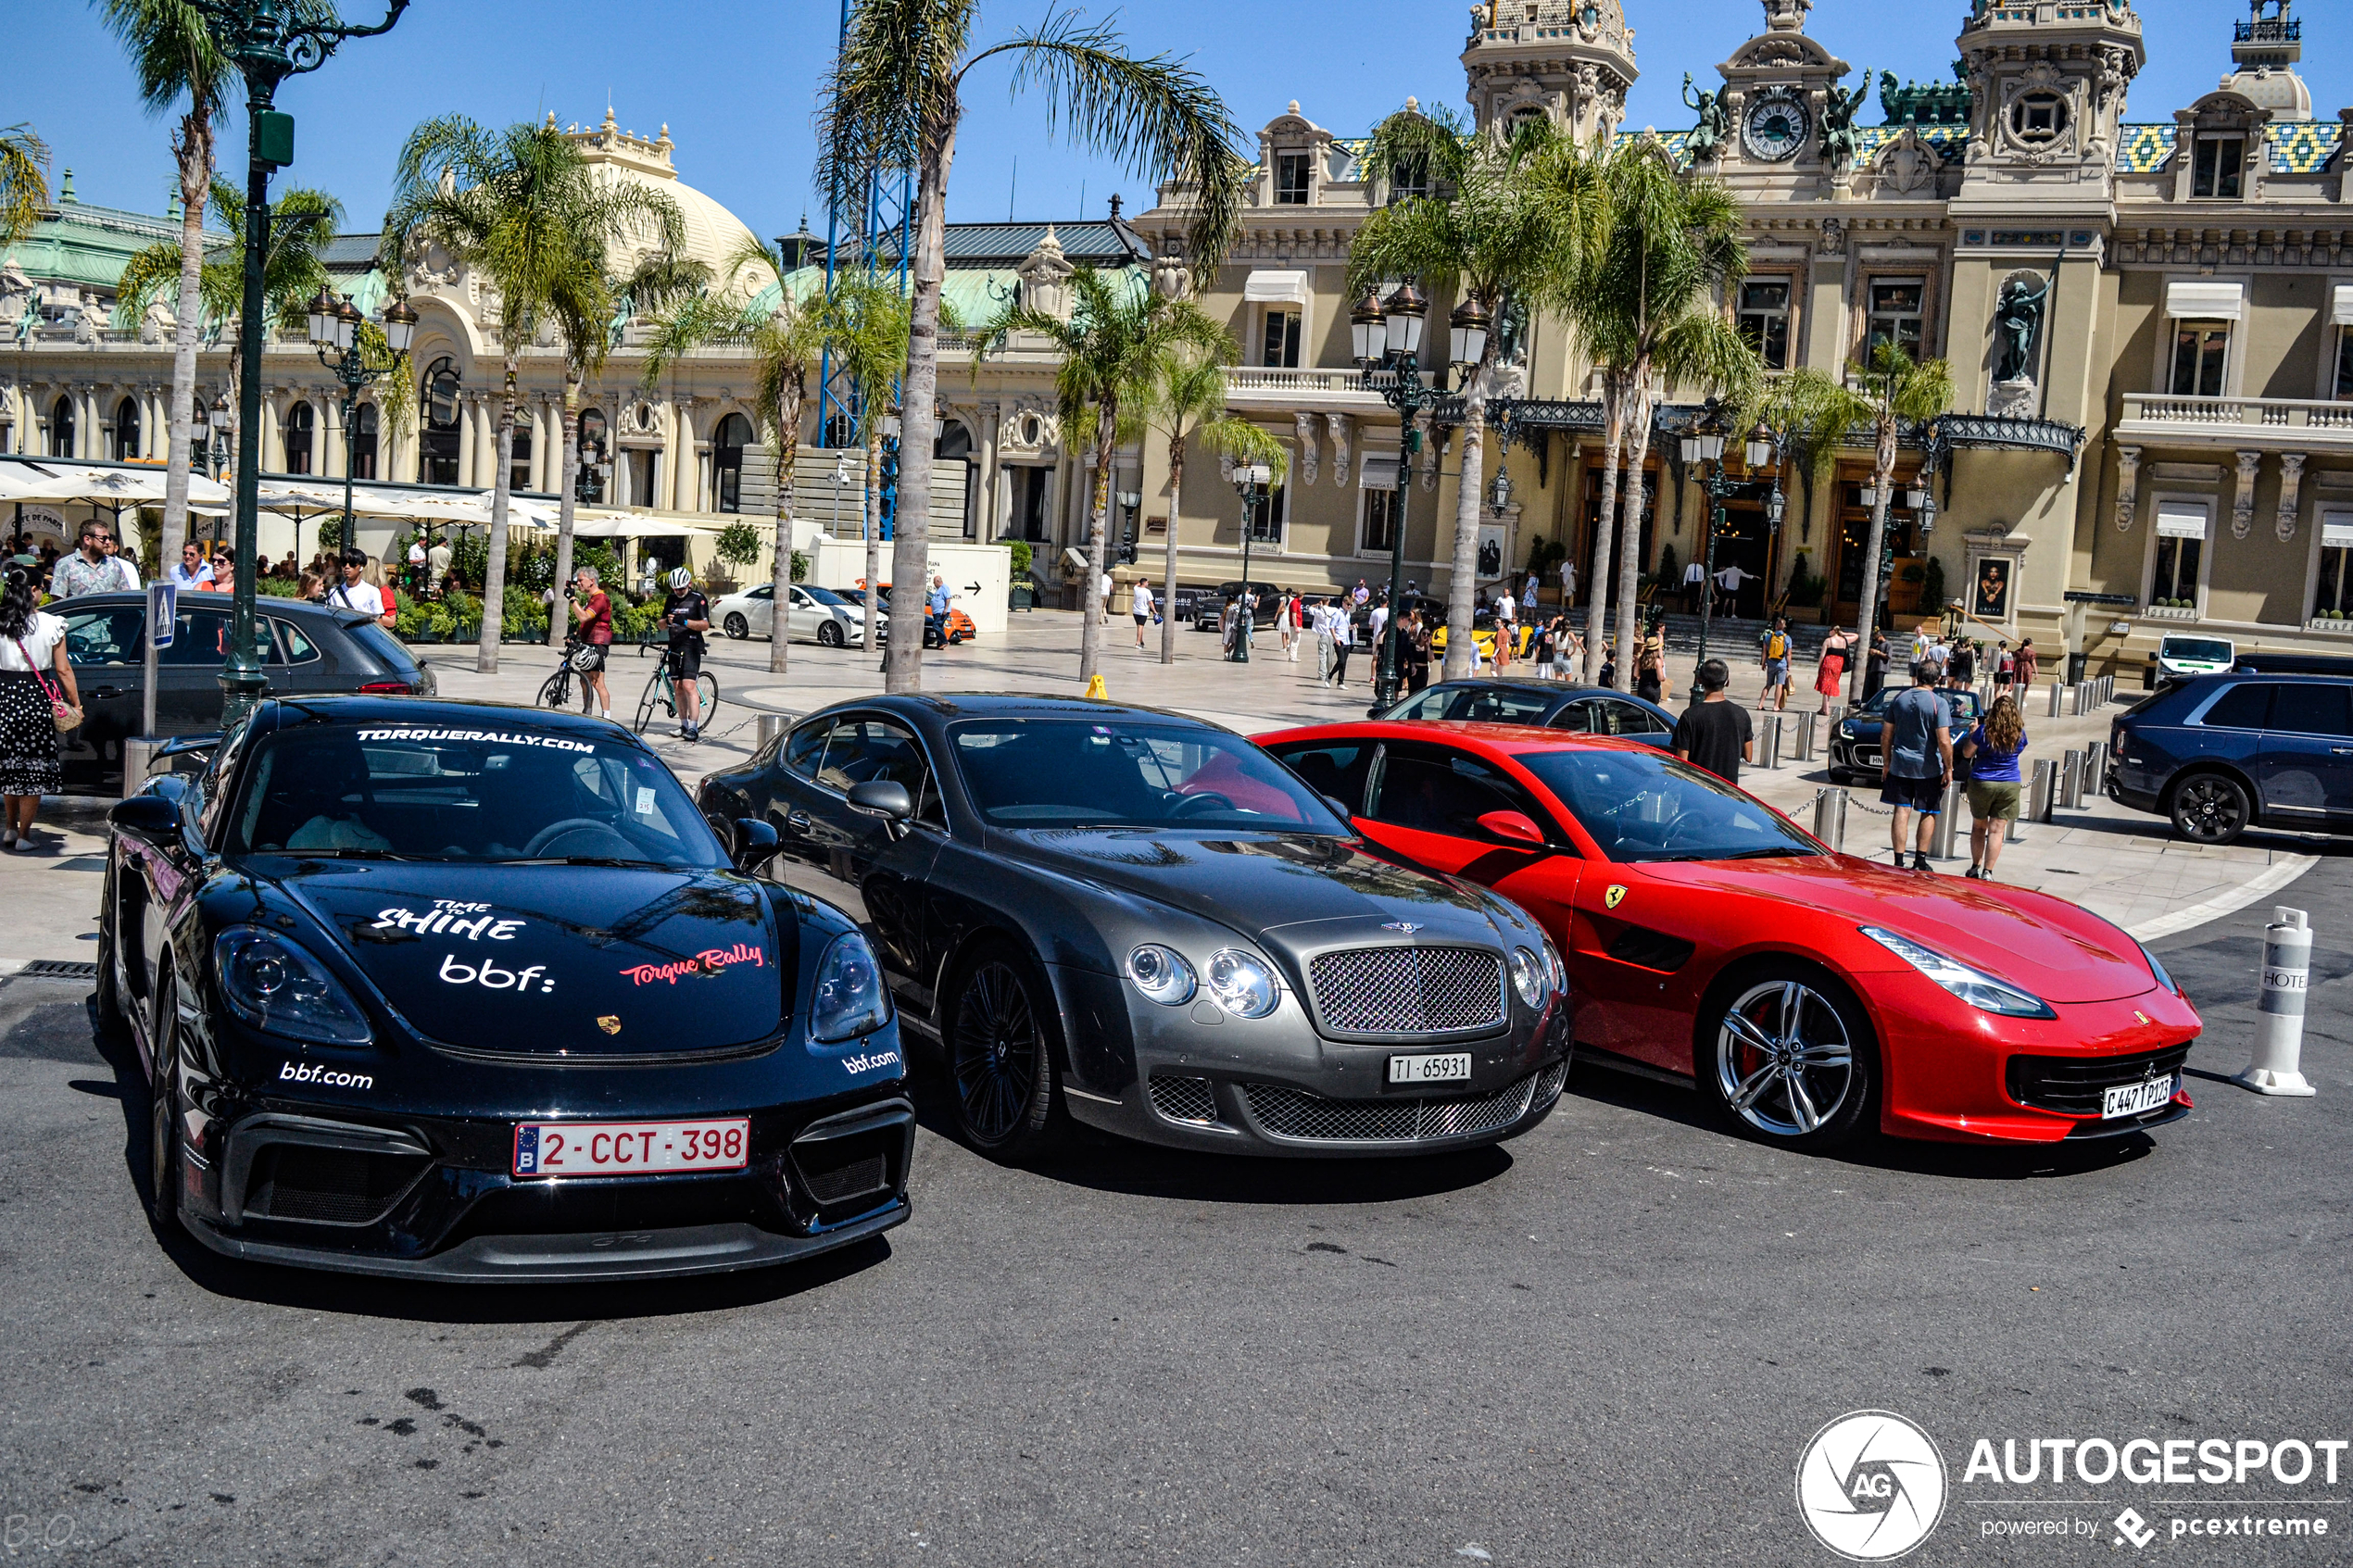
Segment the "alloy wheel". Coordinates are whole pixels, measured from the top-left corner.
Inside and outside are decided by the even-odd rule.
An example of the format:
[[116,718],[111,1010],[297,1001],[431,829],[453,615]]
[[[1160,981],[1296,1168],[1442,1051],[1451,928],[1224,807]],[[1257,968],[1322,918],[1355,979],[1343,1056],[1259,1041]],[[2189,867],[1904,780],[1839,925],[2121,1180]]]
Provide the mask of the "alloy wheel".
[[2246,823],[2247,803],[2244,792],[2230,781],[2213,774],[2188,780],[2177,792],[2174,813],[2176,822],[2183,835],[2198,843],[2221,844],[2234,839]]
[[964,1125],[976,1141],[990,1147],[1011,1140],[1027,1118],[1040,1070],[1039,1031],[1026,984],[1010,963],[991,959],[975,969],[966,980],[957,1014],[952,1068]]
[[822,646],[836,648],[845,646],[845,634],[838,621],[829,620],[821,623],[818,629],[817,640]]
[[730,638],[736,640],[744,640],[749,635],[748,621],[741,613],[731,613],[724,619],[724,627],[725,634]]
[[1832,1121],[1857,1089],[1854,1045],[1840,1011],[1817,991],[1798,980],[1780,979],[1750,986],[1731,1003],[1719,1028],[1715,1059],[1716,1084],[1726,1104],[1749,1126],[1776,1138],[1804,1138]]

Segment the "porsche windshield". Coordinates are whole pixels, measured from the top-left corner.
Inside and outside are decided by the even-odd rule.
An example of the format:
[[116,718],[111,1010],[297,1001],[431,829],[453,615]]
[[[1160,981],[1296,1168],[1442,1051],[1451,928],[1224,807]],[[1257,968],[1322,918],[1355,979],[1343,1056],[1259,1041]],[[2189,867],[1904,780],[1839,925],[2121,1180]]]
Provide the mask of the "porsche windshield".
[[682,786],[655,756],[632,744],[487,721],[473,728],[311,721],[258,737],[230,821],[228,855],[293,853],[321,858],[641,864],[682,868],[724,867],[728,859]]
[[989,824],[1001,827],[1221,828],[1348,835],[1351,830],[1291,774],[1247,741],[1217,731],[1189,725],[1118,720],[1102,721],[972,721],[950,727],[951,745],[968,793]]
[[1562,750],[1520,754],[1514,758],[1548,787],[1613,861],[1706,860],[1816,856],[1823,852],[1784,819],[1701,770],[1647,750]]

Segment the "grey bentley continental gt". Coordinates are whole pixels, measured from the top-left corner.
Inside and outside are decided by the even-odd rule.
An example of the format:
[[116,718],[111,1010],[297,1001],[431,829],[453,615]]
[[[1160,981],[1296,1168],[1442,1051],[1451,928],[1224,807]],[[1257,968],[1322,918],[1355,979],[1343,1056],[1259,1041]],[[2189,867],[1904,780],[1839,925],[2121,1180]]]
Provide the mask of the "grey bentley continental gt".
[[1512,904],[1473,884],[1409,870],[1356,837],[1346,813],[1243,737],[1183,715],[1076,699],[927,695],[853,700],[810,715],[740,768],[707,776],[698,793],[703,817],[732,844],[749,822],[772,824],[779,837],[773,875],[851,910],[868,932],[908,1027],[938,1047],[962,1133],[976,1149],[1009,1161],[1040,1155],[1075,1122],[1154,1144],[1272,1155],[1375,1155],[1463,1148],[1516,1136],[1548,1115],[1569,1071],[1565,967],[1541,929]]

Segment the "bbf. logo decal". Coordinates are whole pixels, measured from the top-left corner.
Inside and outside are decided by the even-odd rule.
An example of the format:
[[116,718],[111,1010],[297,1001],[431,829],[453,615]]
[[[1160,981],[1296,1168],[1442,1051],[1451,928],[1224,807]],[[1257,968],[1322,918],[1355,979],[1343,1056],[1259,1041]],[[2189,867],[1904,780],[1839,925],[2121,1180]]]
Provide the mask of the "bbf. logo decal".
[[1625,899],[1628,890],[1624,884],[1612,884],[1605,889],[1604,900],[1605,908],[1613,910]]
[[1825,1547],[1852,1562],[1887,1562],[1907,1553],[1927,1537],[1940,1519],[1946,1500],[1947,1476],[1941,1454],[1924,1430],[1902,1416],[1881,1411],[1863,1411],[1840,1417],[1818,1432],[1806,1447],[1796,1469],[1796,1499],[1808,1526]]

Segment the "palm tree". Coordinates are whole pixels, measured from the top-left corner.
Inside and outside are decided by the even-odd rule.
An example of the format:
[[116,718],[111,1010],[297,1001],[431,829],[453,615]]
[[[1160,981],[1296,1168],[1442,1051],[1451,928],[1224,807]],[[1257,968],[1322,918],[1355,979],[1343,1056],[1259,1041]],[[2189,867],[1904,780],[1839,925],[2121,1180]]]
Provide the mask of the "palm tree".
[[51,199],[45,175],[50,152],[28,123],[21,122],[0,128],[0,252],[4,252],[22,240],[39,220]]
[[[726,284],[736,287],[746,275],[767,277],[770,285],[746,300],[701,295],[680,302],[657,321],[643,370],[648,385],[681,357],[705,345],[741,345],[750,354],[756,389],[752,397],[761,433],[772,450],[775,466],[776,505],[772,570],[773,611],[770,670],[778,675],[786,671],[794,474],[811,370],[826,346],[823,315],[792,297],[790,280],[796,269],[782,246],[745,238],[727,259]],[[570,490],[569,453],[565,490]]]
[[[478,670],[497,672],[502,627],[512,447],[520,358],[545,318],[569,329],[568,369],[579,368],[581,340],[609,314],[609,251],[638,243],[657,253],[675,254],[684,244],[684,219],[674,199],[646,185],[596,180],[576,144],[548,119],[492,132],[459,114],[427,120],[410,132],[398,159],[394,205],[386,218],[381,253],[388,275],[399,276],[413,245],[428,234],[497,291],[504,373]],[[568,565],[571,533],[568,483],[559,531],[559,567]]]
[[1016,330],[1046,337],[1061,356],[1056,392],[1063,430],[1075,433],[1091,409],[1095,467],[1091,502],[1086,616],[1081,640],[1080,680],[1091,681],[1097,671],[1113,472],[1123,436],[1136,433],[1130,408],[1143,406],[1173,358],[1190,352],[1214,356],[1232,348],[1227,330],[1193,302],[1162,295],[1138,275],[1120,278],[1080,266],[1070,278],[1074,307],[1070,319],[1019,303],[1007,304],[980,331],[985,345]]
[[[1605,216],[1595,198],[1598,185],[1594,162],[1547,120],[1533,120],[1503,136],[1472,132],[1450,112],[1408,108],[1379,123],[1359,162],[1375,170],[1412,168],[1421,172],[1429,193],[1392,202],[1368,218],[1352,244],[1348,289],[1352,296],[1377,291],[1388,279],[1418,278],[1434,293],[1460,295],[1455,324],[1483,328],[1565,299]],[[1488,401],[1497,389],[1504,334],[1489,329],[1463,390],[1457,502],[1449,590],[1449,623],[1467,629],[1473,617]],[[1449,679],[1467,678],[1474,669],[1476,644],[1467,634],[1449,638],[1444,674]]]
[[1143,391],[1134,417],[1139,427],[1164,437],[1167,443],[1169,508],[1163,581],[1169,603],[1163,623],[1160,662],[1170,665],[1175,659],[1176,621],[1173,587],[1178,569],[1178,538],[1188,443],[1198,442],[1204,450],[1241,463],[1265,464],[1279,471],[1287,465],[1288,448],[1260,427],[1227,412],[1227,370],[1239,352],[1230,341],[1215,354],[1171,353]]
[[[1881,340],[1873,345],[1868,360],[1850,367],[1861,395],[1845,413],[1860,413],[1847,427],[1868,425],[1874,436],[1873,502],[1858,624],[1859,646],[1868,650],[1869,635],[1878,617],[1880,566],[1885,546],[1886,519],[1899,437],[1904,426],[1935,419],[1952,408],[1955,392],[1949,363],[1942,358],[1916,362],[1900,346]],[[1859,701],[1863,669],[1869,660],[1857,659],[1850,678],[1850,701]]]
[[[972,47],[980,0],[857,0],[820,106],[818,184],[836,193],[853,193],[875,168],[912,171],[916,188],[909,358],[903,386],[902,446],[918,458],[901,465],[896,513],[915,523],[896,532],[892,576],[898,583],[919,583],[925,578],[933,449],[937,440],[937,351],[943,282],[945,204],[967,79],[983,63],[1003,56],[1012,63],[1012,88],[1040,86],[1050,94],[1049,129],[1064,120],[1073,142],[1122,158],[1138,173],[1183,187],[1191,207],[1190,258],[1196,278],[1209,277],[1222,257],[1243,196],[1247,163],[1235,149],[1239,129],[1212,86],[1186,63],[1164,55],[1140,59],[1128,56],[1110,25],[1087,25],[1076,12],[1051,11],[1040,24],[990,46]],[[893,693],[920,687],[921,639],[901,637],[891,646],[887,684]],[[1089,628],[1096,623],[1095,583],[1089,583]]]
[[[1711,387],[1735,405],[1753,402],[1761,369],[1756,355],[1715,304],[1722,290],[1747,272],[1741,209],[1721,182],[1680,178],[1661,144],[1646,139],[1610,159],[1602,181],[1611,210],[1606,243],[1593,250],[1567,303],[1567,313],[1603,373],[1609,403],[1585,677],[1597,680],[1610,593],[1609,571],[1613,542],[1618,550],[1617,687],[1630,692],[1640,636],[1638,590],[1642,561],[1642,474],[1657,399],[1678,385]],[[1620,507],[1623,516],[1613,539],[1612,519]]]
[[[836,375],[855,383],[861,390],[853,433],[863,450],[861,532],[865,545],[864,580],[870,633],[878,629],[882,593],[880,494],[887,420],[895,413],[888,391],[901,380],[910,343],[911,307],[905,289],[874,270],[852,270],[836,275],[830,295],[812,305]],[[916,449],[903,439],[904,418],[901,414],[901,468]],[[900,513],[894,534],[905,531],[909,520]],[[918,579],[908,591],[919,597],[924,584]],[[900,579],[890,578],[895,590]]]

